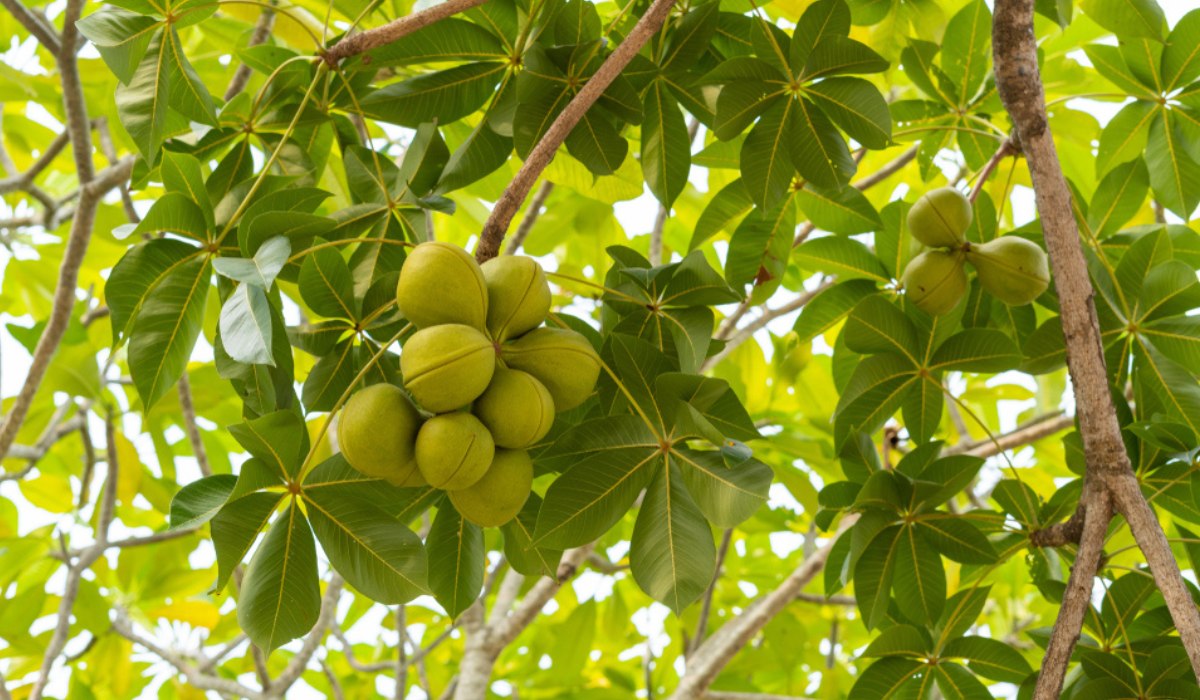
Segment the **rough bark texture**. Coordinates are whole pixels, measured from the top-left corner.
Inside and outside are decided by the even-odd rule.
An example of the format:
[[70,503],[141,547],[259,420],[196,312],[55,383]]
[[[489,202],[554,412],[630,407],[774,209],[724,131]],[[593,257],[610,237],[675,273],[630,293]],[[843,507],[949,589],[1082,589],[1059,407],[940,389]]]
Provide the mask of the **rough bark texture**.
[[448,0],[428,8],[392,21],[383,26],[344,38],[326,52],[324,58],[331,66],[335,66],[344,59],[395,41],[440,20],[483,4],[487,0]]
[[1075,396],[1077,417],[1087,463],[1086,484],[1080,507],[1085,510],[1080,556],[1072,572],[1071,589],[1085,600],[1063,605],[1052,637],[1052,654],[1048,654],[1035,698],[1057,698],[1063,675],[1084,615],[1076,606],[1088,604],[1082,588],[1089,590],[1099,562],[1099,546],[1089,540],[1098,530],[1102,539],[1112,506],[1126,517],[1136,540],[1145,555],[1195,670],[1200,673],[1200,614],[1190,596],[1157,518],[1140,490],[1131,468],[1111,394],[1090,279],[1073,211],[1071,193],[1062,172],[1048,123],[1033,26],[1034,0],[996,0],[993,31],[994,64],[998,92],[1014,124],[1019,143],[1028,164],[1059,301],[1069,371]]

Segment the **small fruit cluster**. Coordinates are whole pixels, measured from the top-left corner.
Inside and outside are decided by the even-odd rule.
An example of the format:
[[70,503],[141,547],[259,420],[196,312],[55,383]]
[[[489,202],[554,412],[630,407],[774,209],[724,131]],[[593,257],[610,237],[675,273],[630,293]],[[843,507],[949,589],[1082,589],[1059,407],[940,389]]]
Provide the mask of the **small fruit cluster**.
[[971,202],[954,188],[946,187],[928,192],[915,203],[908,213],[908,226],[914,238],[931,249],[915,257],[905,269],[902,278],[907,298],[919,308],[932,315],[941,315],[953,310],[966,294],[968,283],[964,263],[972,263],[983,289],[1010,306],[1028,305],[1048,288],[1050,276],[1045,252],[1033,242],[1016,236],[1005,236],[980,244],[965,242],[964,235],[971,223],[973,215]]
[[[575,331],[541,327],[549,312],[552,296],[543,270],[532,257],[501,256],[480,265],[463,249],[440,241],[416,245],[402,267],[397,288],[397,304],[402,314],[418,329],[403,345],[400,362],[405,391],[391,385],[373,385],[357,392],[345,406],[339,424],[339,446],[346,460],[359,471],[405,487],[429,485],[445,490],[458,512],[481,526],[499,526],[515,517],[529,496],[534,470],[527,449],[549,433],[555,413],[581,405],[592,393],[600,371],[600,360],[589,340]],[[412,402],[433,416],[426,418]]]

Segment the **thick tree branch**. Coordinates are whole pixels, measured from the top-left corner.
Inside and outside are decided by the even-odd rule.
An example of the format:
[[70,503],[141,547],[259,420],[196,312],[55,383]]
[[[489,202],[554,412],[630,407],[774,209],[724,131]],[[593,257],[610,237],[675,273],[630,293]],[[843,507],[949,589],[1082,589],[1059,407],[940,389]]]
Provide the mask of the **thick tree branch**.
[[496,203],[483,229],[476,253],[477,260],[484,263],[498,254],[509,224],[544,169],[549,165],[557,150],[582,117],[663,24],[676,0],[655,0],[622,42],[573,98],[529,154],[517,174]]
[[429,8],[394,20],[383,26],[344,38],[326,51],[324,58],[331,66],[335,66],[342,60],[398,40],[440,20],[483,4],[487,0],[447,0]]
[[[1087,466],[1088,494],[1110,489],[1113,504],[1128,520],[1137,543],[1144,552],[1195,671],[1200,675],[1200,614],[1185,585],[1157,518],[1138,488],[1125,447],[1109,387],[1108,376],[1090,279],[1072,206],[1072,196],[1060,166],[1048,122],[1033,25],[1034,0],[996,0],[993,31],[993,53],[998,92],[1013,121],[1030,173],[1058,294],[1067,358]],[[1093,509],[1093,504],[1084,502],[1089,511],[1084,540],[1092,529],[1092,511],[1108,515],[1108,507]],[[1078,571],[1091,560],[1077,563],[1072,575],[1092,577],[1096,569]],[[1073,630],[1062,633],[1072,642],[1078,631],[1078,621],[1070,619]],[[1062,612],[1059,622],[1065,625],[1066,612]]]

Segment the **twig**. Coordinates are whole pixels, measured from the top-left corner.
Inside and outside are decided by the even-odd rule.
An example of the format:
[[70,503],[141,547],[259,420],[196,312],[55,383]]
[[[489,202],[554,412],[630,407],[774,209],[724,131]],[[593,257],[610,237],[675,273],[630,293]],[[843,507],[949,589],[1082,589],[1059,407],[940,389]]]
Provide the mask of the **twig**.
[[988,439],[958,443],[943,450],[943,455],[967,454],[978,457],[990,457],[1005,451],[1030,444],[1046,437],[1070,428],[1074,423],[1074,417],[1063,415],[1058,411],[1032,420],[1007,433],[997,436],[995,441]]
[[[270,35],[275,23],[276,15],[273,9],[264,8],[257,19],[248,43],[248,47],[256,46],[265,42]],[[244,90],[252,74],[252,69],[244,63],[240,63],[236,69],[224,95],[224,100],[227,102]]]
[[533,196],[519,225],[514,234],[510,239],[505,252],[510,255],[514,254],[519,250],[538,219],[542,209],[555,185],[549,181],[543,181],[537,192]]
[[1010,137],[1005,139],[978,174],[977,179],[969,195],[968,199],[973,203],[977,200],[991,174],[1003,159],[1010,156],[1014,156],[1020,153],[1019,147],[1014,139]]
[[702,372],[716,365],[731,353],[741,344],[752,337],[755,333],[764,328],[773,320],[799,310],[818,294],[834,284],[833,278],[826,278],[815,289],[802,293],[792,300],[774,309],[766,309],[753,321],[733,335],[719,352],[705,359],[701,366]]
[[395,689],[393,695],[394,700],[402,700],[407,693],[407,671],[408,665],[406,651],[408,640],[405,605],[401,604],[397,606],[395,614],[395,623],[399,638],[397,646],[398,647],[397,658],[395,665]]
[[[660,202],[650,235],[649,248],[649,261],[653,267],[662,264],[663,254],[663,235],[666,222],[670,212],[668,207]],[[699,131],[700,122],[695,117],[691,117],[687,126],[689,151],[692,146]]]
[[344,38],[325,52],[324,58],[333,68],[342,60],[395,41],[440,20],[483,4],[487,0],[447,0],[426,9],[394,20],[383,26]]
[[325,659],[321,659],[319,662],[321,669],[330,685],[332,696],[337,700],[344,700],[345,696],[337,677],[327,663]]
[[675,0],[655,0],[627,36],[573,98],[564,110],[555,120],[525,160],[517,174],[496,203],[483,229],[476,253],[477,260],[483,262],[497,255],[509,224],[541,173],[550,163],[559,147],[586,112],[639,52],[652,35],[658,31],[669,14]]
[[61,46],[59,38],[55,33],[52,27],[30,9],[20,0],[0,0],[0,5],[7,9],[18,22],[37,39],[48,52],[57,56],[61,53]]
[[180,376],[178,389],[181,409],[186,433],[199,469],[203,476],[211,476],[213,472],[209,463],[205,447],[197,423],[188,374],[186,370]]
[[704,641],[711,609],[712,601],[723,570],[723,566],[731,542],[733,531],[731,527],[724,531],[717,553],[716,564],[713,577],[704,595],[695,633],[691,642],[687,649],[687,655],[693,654]]

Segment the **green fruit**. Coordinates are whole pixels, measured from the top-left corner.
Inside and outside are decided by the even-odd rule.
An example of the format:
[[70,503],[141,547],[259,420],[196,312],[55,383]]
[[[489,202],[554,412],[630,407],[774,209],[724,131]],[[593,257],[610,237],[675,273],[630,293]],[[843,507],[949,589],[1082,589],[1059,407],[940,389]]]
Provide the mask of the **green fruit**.
[[533,475],[532,461],[526,451],[498,449],[495,453],[494,459],[484,476],[472,486],[460,490],[450,491],[448,495],[456,510],[467,520],[484,527],[498,527],[512,520],[520,511],[530,494]]
[[401,268],[396,294],[398,307],[402,314],[419,329],[442,324],[462,324],[483,330],[487,316],[487,289],[480,267],[465,250],[449,243],[434,241],[420,244],[411,250]]
[[425,484],[415,462],[415,442],[422,418],[410,400],[400,388],[387,384],[376,384],[357,391],[345,405],[339,418],[337,437],[342,455],[353,468],[368,476],[384,479],[397,486],[419,486]]
[[1050,277],[1046,253],[1035,243],[1017,236],[1004,236],[985,243],[971,246],[967,252],[967,260],[975,266],[980,283],[985,290],[1008,305],[1017,306],[1028,304],[1045,292],[1049,285]]
[[488,389],[475,401],[473,412],[490,431],[497,446],[507,448],[524,448],[534,444],[548,433],[554,419],[555,405],[547,388],[530,374],[518,370],[497,368]]
[[919,308],[929,314],[937,316],[947,313],[957,306],[961,299],[965,297],[968,285],[962,254],[935,250],[930,250],[919,255],[910,262],[903,273],[902,279],[907,298]]
[[935,247],[955,247],[961,244],[965,233],[973,218],[972,206],[969,200],[956,189],[951,187],[944,187],[929,192],[922,196],[909,211],[907,218],[908,227],[914,237],[926,246]]
[[552,398],[556,410],[561,411],[573,408],[584,402],[593,392],[600,370],[600,359],[589,341],[582,335],[574,331],[563,329],[538,328],[501,347],[502,358],[508,367],[529,373],[547,388]]
[[415,452],[418,466],[422,475],[431,486],[447,490],[455,490],[469,487],[475,483],[486,473],[494,457],[495,449],[491,435],[479,420],[469,413],[452,413],[433,417],[423,425],[417,435]]
[[419,404],[430,412],[439,413],[458,409],[476,399],[486,389],[492,378],[496,363],[496,347],[483,333],[468,326],[456,324],[448,324],[426,328],[416,332],[404,345],[401,354],[401,369],[405,386]]
[[524,256],[502,255],[485,262],[481,267],[488,291],[487,328],[493,338],[500,340],[519,336],[541,325],[549,311],[551,303],[551,293],[544,271],[534,259]]

